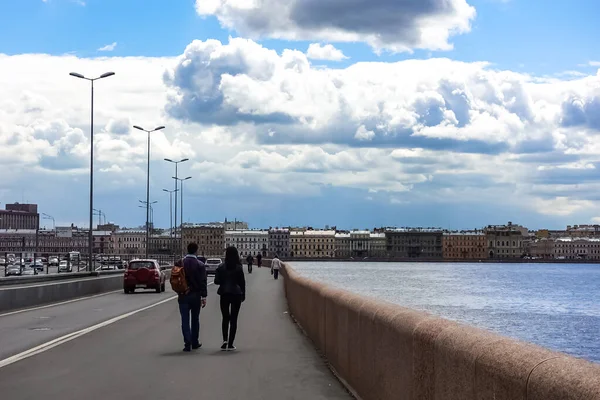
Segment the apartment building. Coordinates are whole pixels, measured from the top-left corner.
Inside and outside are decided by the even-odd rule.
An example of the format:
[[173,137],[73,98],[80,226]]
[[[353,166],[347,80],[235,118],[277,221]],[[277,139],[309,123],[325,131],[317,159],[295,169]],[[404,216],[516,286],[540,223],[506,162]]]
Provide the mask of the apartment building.
[[401,258],[416,258],[439,259],[443,258],[443,247],[442,243],[443,231],[437,228],[395,228],[386,230],[385,234],[386,240],[386,251],[388,257]]
[[483,231],[473,230],[475,231],[449,231],[443,233],[443,259],[484,259],[488,257],[486,236]]
[[290,241],[291,249],[290,253],[291,257],[300,258],[331,258],[335,256],[335,230],[306,230],[304,231],[292,231],[290,234]]
[[174,239],[172,230],[165,230],[162,232],[153,234],[150,238],[150,244],[149,253],[154,255],[165,254],[176,254],[180,251],[181,247],[181,239],[178,237]]
[[558,238],[554,240],[554,258],[558,259],[575,260],[600,260],[600,238],[592,237],[564,237],[562,238]]
[[261,254],[263,258],[268,256],[269,248],[269,231],[261,230],[229,230],[225,232],[224,249],[228,247],[233,246],[237,248],[241,258],[245,259],[249,255],[255,257],[259,254]]
[[108,253],[125,257],[126,258],[141,257],[145,256],[146,248],[146,233],[145,229],[126,229],[120,230],[111,233],[109,249]]
[[387,245],[385,233],[370,233],[370,246],[369,257],[382,258],[386,257],[387,252],[386,249]]
[[199,245],[198,255],[206,257],[223,257],[225,246],[225,231],[223,225],[205,225],[201,224],[195,225],[188,224],[183,226],[182,233],[182,243],[181,243],[183,252],[187,251],[187,245],[193,241]]
[[532,257],[542,259],[553,259],[555,256],[555,239],[546,237],[532,241],[526,249],[526,254]]
[[334,257],[342,259],[349,259],[352,255],[350,241],[350,232],[336,232],[334,238]]
[[276,254],[281,258],[286,258],[290,257],[290,233],[289,229],[281,228],[273,228],[268,231],[268,242],[269,256],[273,258]]
[[506,225],[490,225],[484,229],[486,235],[486,239],[488,244],[487,249],[489,258],[520,258],[525,252],[525,248],[524,244],[529,240],[529,233],[527,229],[519,225],[515,225],[510,222]]

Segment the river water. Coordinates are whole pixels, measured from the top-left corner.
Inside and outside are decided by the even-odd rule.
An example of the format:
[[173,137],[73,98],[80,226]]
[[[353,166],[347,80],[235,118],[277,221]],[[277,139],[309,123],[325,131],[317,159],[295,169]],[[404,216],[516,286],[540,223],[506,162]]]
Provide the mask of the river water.
[[403,306],[428,312],[450,319],[493,331],[500,334],[540,345],[555,350],[600,363],[600,265],[574,264],[416,263],[304,262],[291,262],[292,266],[304,276],[357,293],[389,301]]

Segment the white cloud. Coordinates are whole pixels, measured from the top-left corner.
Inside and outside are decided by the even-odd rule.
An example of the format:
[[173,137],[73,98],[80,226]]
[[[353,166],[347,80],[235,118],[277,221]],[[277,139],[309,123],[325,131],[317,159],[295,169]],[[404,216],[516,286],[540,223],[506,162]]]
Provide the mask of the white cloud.
[[[5,201],[18,200],[23,181],[37,194],[59,186],[86,192],[89,157],[89,83],[67,75],[72,71],[94,77],[111,70],[117,75],[95,83],[95,153],[97,191],[123,200],[122,191],[143,197],[145,188],[146,134],[130,128],[135,124],[146,126],[166,125],[167,129],[152,134],[152,193],[172,187],[171,170],[160,161],[164,158],[190,157],[185,169],[195,178],[185,188],[192,193],[236,193],[254,191],[266,196],[317,196],[327,188],[356,190],[361,201],[370,196],[371,205],[383,200],[400,208],[412,204],[436,203],[459,204],[478,202],[483,207],[509,206],[522,212],[564,217],[571,215],[600,215],[596,202],[600,186],[600,140],[597,108],[600,101],[600,76],[594,75],[569,80],[543,79],[513,72],[492,69],[487,63],[465,63],[445,59],[411,60],[394,63],[357,63],[342,69],[314,69],[303,52],[287,50],[279,54],[250,40],[234,39],[227,45],[217,41],[193,42],[179,58],[106,57],[93,59],[42,55],[0,56],[0,94],[0,166],[12,172],[0,177]],[[85,210],[85,198],[72,199]]]
[[435,50],[447,50],[453,48],[449,42],[450,36],[470,32],[471,22],[475,17],[475,8],[469,5],[466,0],[357,0],[350,2],[343,0],[292,0],[288,1],[272,0],[250,1],[228,0],[196,0],[196,12],[202,16],[215,15],[224,27],[235,30],[244,36],[252,38],[268,37],[277,39],[340,42],[365,42],[377,50],[384,49],[395,51],[409,51],[416,48]]
[[109,44],[99,48],[98,51],[107,52],[109,52],[114,51],[117,46],[117,42],[113,42],[112,44]]
[[313,43],[309,45],[306,55],[307,53],[308,58],[316,60],[340,61],[349,58],[344,55],[342,51],[336,48],[330,44],[322,45],[318,43]]

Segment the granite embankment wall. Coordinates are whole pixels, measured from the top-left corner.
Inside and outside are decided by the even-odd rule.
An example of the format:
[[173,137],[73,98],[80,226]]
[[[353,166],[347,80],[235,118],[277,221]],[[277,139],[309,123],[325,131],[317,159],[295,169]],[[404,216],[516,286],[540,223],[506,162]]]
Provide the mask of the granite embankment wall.
[[362,400],[417,399],[463,400],[474,399],[515,400],[519,399],[542,400],[600,399],[600,365],[504,337],[479,329],[385,302],[371,299],[303,278],[287,264],[283,272],[286,296],[291,314],[326,358],[337,376]]

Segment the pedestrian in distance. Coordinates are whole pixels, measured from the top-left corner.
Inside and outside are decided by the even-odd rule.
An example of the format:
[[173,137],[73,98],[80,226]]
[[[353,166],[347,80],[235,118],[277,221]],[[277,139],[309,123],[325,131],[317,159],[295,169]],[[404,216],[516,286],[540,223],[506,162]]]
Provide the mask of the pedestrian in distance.
[[279,271],[280,270],[282,266],[282,262],[279,259],[277,254],[276,254],[273,259],[271,265],[271,273],[274,277],[275,281],[276,280],[278,279]]
[[250,253],[246,259],[248,267],[248,273],[252,273],[252,267],[254,259],[252,255]]
[[214,284],[219,286],[217,293],[220,297],[220,307],[222,315],[222,335],[223,341],[221,347],[221,351],[232,351],[236,349],[234,342],[236,337],[239,312],[242,304],[245,300],[246,292],[246,286],[244,273],[237,248],[233,247],[227,247],[224,263],[217,268],[215,275]]
[[257,267],[260,268],[261,268],[262,262],[262,255],[263,254],[259,253],[256,258],[257,258]]
[[181,326],[184,342],[184,352],[188,352],[194,349],[199,349],[202,345],[199,339],[200,325],[200,310],[206,306],[207,290],[207,274],[205,264],[198,260],[197,256],[198,246],[195,242],[187,245],[187,255],[176,263],[171,272],[170,282],[173,289],[178,295],[178,303],[181,316]]

